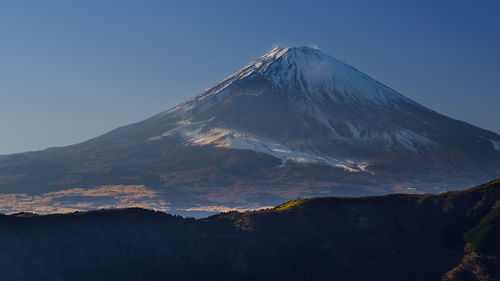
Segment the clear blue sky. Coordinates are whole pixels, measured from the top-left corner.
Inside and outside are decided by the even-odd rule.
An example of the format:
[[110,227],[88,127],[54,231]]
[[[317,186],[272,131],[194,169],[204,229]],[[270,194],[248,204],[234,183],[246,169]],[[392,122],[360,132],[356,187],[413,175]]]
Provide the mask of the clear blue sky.
[[316,46],[333,56],[350,64],[415,101],[444,114],[500,133],[500,1],[295,1],[124,1],[90,0],[0,1],[0,154],[19,152],[76,143],[99,135],[117,127],[138,121],[171,107],[206,88],[277,45],[284,46]]

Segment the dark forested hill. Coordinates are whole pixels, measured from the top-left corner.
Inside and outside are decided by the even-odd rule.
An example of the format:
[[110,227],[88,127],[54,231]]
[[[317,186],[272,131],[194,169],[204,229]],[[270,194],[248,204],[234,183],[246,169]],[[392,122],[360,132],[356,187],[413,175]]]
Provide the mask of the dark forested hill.
[[301,199],[283,204],[273,209],[244,213],[230,212],[199,220],[189,219],[141,209],[131,209],[96,211],[58,215],[39,216],[30,214],[0,215],[0,280],[248,280],[497,280],[500,276],[500,179],[487,184],[464,191],[446,193],[439,195],[394,195],[358,198],[323,198]]

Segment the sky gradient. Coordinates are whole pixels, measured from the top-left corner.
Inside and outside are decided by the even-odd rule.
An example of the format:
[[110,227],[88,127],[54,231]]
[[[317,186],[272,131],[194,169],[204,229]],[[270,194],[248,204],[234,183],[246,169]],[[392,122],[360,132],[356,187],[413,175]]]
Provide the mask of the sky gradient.
[[317,46],[328,54],[353,66],[404,95],[442,114],[500,133],[500,1],[306,1],[246,1],[82,1],[0,1],[0,155],[77,143],[104,133],[117,127],[140,121],[169,108],[200,92],[276,46]]

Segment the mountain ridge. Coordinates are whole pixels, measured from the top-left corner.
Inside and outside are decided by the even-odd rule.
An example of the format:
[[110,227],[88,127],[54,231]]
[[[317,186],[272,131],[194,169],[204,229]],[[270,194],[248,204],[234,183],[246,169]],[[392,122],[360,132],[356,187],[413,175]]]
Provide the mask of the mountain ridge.
[[413,195],[403,194],[358,198],[310,198],[288,202],[271,209],[241,213],[229,212],[197,220],[144,209],[101,210],[39,216],[31,214],[0,215],[0,248],[1,276],[5,280],[200,280],[323,280],[490,280],[500,275],[500,250],[498,240],[500,236],[500,180],[495,180],[478,187],[436,195]]

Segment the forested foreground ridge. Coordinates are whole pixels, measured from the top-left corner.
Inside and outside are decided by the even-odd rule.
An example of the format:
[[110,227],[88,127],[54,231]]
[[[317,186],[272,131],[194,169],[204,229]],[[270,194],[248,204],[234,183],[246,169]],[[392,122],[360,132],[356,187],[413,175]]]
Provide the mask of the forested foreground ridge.
[[294,200],[271,209],[245,213],[231,212],[196,220],[143,209],[104,210],[39,216],[31,214],[0,215],[0,280],[232,280],[500,280],[500,180],[496,180],[464,191],[449,192],[438,195],[394,195],[354,198],[329,197]]

